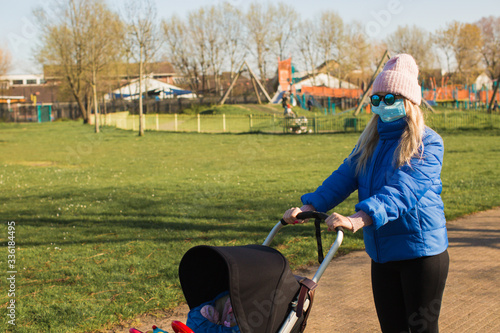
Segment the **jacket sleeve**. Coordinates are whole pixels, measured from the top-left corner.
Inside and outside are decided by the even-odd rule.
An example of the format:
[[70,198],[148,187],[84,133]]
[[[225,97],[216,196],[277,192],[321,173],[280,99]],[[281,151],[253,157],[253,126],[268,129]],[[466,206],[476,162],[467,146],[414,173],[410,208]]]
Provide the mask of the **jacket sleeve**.
[[435,134],[427,137],[424,141],[424,145],[423,156],[411,160],[410,165],[406,165],[397,169],[386,185],[381,188],[378,192],[365,200],[358,203],[355,207],[357,211],[362,210],[371,216],[373,224],[376,229],[380,228],[388,222],[397,219],[416,206],[417,203],[433,185],[440,183],[440,176],[442,165],[444,151],[443,142],[439,135]]
[[315,192],[306,194],[301,197],[302,202],[304,205],[309,204],[314,206],[317,211],[326,212],[339,204],[343,201],[353,192],[358,188],[358,184],[355,172],[356,163],[354,158],[348,157],[344,161],[336,171],[335,171],[319,186]]

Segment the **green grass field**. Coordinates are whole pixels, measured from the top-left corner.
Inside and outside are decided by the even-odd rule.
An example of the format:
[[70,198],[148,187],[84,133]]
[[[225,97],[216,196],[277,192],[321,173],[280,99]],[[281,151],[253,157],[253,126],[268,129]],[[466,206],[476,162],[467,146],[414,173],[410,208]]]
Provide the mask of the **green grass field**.
[[[16,221],[16,332],[85,332],[102,330],[143,313],[174,307],[183,301],[177,276],[178,265],[185,251],[198,244],[233,245],[261,243],[285,210],[293,205],[298,205],[301,194],[315,189],[342,161],[352,149],[359,134],[313,135],[212,134],[148,132],[140,139],[136,132],[105,128],[97,136],[91,128],[72,121],[46,124],[0,124],[1,243],[0,266],[7,272],[8,221]],[[500,205],[499,142],[500,131],[496,130],[442,132],[446,149],[443,173],[443,198],[448,219]],[[293,268],[310,264],[316,260],[313,224],[286,227],[273,243],[290,261]],[[354,236],[348,233],[340,253],[363,248],[361,232]],[[3,291],[0,295],[1,331],[9,330],[5,314],[9,298]],[[355,194],[335,210],[342,214],[351,214],[357,199]],[[7,290],[6,279],[2,278],[0,284],[1,291]],[[325,232],[325,243],[333,240],[333,234]]]

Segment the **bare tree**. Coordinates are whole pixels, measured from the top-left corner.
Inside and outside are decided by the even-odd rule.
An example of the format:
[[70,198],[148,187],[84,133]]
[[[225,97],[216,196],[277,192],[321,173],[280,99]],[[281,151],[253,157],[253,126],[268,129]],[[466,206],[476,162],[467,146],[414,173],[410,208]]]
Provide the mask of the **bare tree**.
[[457,42],[458,34],[460,26],[458,22],[452,22],[444,29],[437,30],[434,34],[432,39],[437,48],[442,51],[446,58],[447,71],[450,72],[452,71],[451,67],[451,63],[454,58],[454,46]]
[[206,22],[206,38],[207,48],[210,67],[211,67],[214,80],[214,91],[216,95],[221,87],[220,80],[220,76],[223,63],[225,57],[224,46],[224,40],[223,36],[226,32],[222,30],[223,28],[223,8],[214,5],[206,9],[209,18]]
[[[339,63],[341,59],[341,51],[343,43],[344,33],[344,24],[342,18],[335,12],[329,11],[321,13],[317,40],[318,42],[318,47],[322,55],[327,73],[333,70],[331,59]],[[338,71],[340,69],[338,65],[337,67]]]
[[161,46],[161,42],[159,25],[156,14],[156,8],[151,0],[132,0],[126,3],[125,15],[124,20],[127,25],[125,42],[128,50],[139,66],[139,136],[143,136],[145,123],[143,109],[143,81],[145,68],[154,58],[157,52]]
[[488,16],[490,17],[485,17],[479,20],[476,24],[481,30],[481,32],[483,43],[480,51],[486,68],[487,73],[492,80],[497,79],[500,75],[500,17]]
[[231,3],[224,2],[221,6],[222,15],[220,23],[222,26],[221,28],[223,32],[222,36],[224,45],[223,49],[229,62],[230,79],[232,81],[237,66],[241,64],[246,54],[244,46],[245,44],[245,36],[243,26],[241,23],[243,18],[240,10],[230,4]]
[[349,75],[355,70],[359,70],[363,81],[365,80],[370,68],[370,59],[373,51],[372,47],[373,45],[369,42],[362,24],[359,22],[354,22],[345,26],[344,39],[343,47],[341,49],[341,61],[343,72],[340,78],[344,78]]
[[92,90],[95,121],[95,132],[99,134],[98,99],[97,92],[98,76],[116,57],[120,52],[121,38],[123,29],[122,24],[117,14],[112,12],[100,1],[92,0],[94,1],[87,1],[89,8],[93,14],[89,18],[89,28],[88,32],[89,44],[88,64],[90,73],[89,79]]
[[399,26],[395,32],[388,37],[387,41],[391,54],[406,53],[412,55],[420,68],[430,69],[434,64],[434,60],[435,58],[432,52],[432,40],[429,33],[415,25],[411,27],[407,26]]
[[286,53],[292,44],[292,38],[296,33],[299,20],[299,16],[296,10],[290,5],[280,2],[275,6],[270,6],[269,8],[273,18],[271,21],[271,40],[276,44],[275,53],[282,60],[287,56]]
[[248,45],[247,45],[249,52],[255,56],[261,81],[264,82],[267,77],[267,73],[266,67],[271,48],[272,39],[271,38],[271,23],[273,19],[272,12],[272,4],[268,3],[267,8],[264,8],[259,2],[252,2],[249,6],[248,12],[246,14],[246,25],[248,33]]
[[321,59],[321,55],[317,47],[318,43],[317,38],[318,37],[317,28],[314,21],[308,19],[300,23],[298,30],[296,41],[297,41],[297,48],[301,57],[303,65],[308,72],[312,74],[312,77],[314,81],[316,67]]
[[197,91],[199,90],[199,73],[196,61],[194,61],[192,40],[191,40],[187,25],[177,16],[173,16],[167,21],[162,22],[163,37],[166,42],[167,55],[171,63],[189,80],[189,84],[192,90]]
[[210,64],[209,60],[207,40],[208,40],[208,33],[207,29],[208,21],[213,20],[205,8],[201,8],[196,11],[188,14],[188,22],[190,37],[192,41],[193,51],[192,55],[197,62],[197,66],[200,70],[201,74],[201,88],[204,92],[206,88],[206,81]]
[[79,107],[80,114],[84,120],[84,124],[88,122],[88,113],[84,101],[84,91],[86,70],[88,66],[89,42],[88,33],[90,24],[89,19],[93,14],[87,1],[83,0],[69,0],[65,2],[54,1],[53,12],[49,12],[41,8],[35,9],[34,13],[37,19],[41,33],[40,42],[36,50],[36,57],[41,64],[51,71],[50,75],[61,76],[71,92]]
[[1,49],[0,47],[0,75],[5,75],[9,70],[11,66],[11,58],[10,53],[5,49]]

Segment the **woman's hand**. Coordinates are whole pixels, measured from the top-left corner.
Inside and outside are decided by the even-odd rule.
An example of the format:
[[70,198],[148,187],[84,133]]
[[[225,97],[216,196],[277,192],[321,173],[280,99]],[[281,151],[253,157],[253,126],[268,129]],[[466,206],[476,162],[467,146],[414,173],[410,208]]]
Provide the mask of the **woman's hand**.
[[328,231],[334,231],[338,227],[342,227],[348,230],[353,231],[353,225],[349,218],[344,216],[337,213],[334,213],[328,217],[325,221],[328,227]]
[[300,208],[296,207],[293,207],[289,209],[284,213],[283,218],[283,219],[286,223],[290,224],[303,223],[308,221],[306,220],[300,220],[296,218],[297,215],[302,212],[309,211],[313,211],[316,209],[311,205],[305,205]]

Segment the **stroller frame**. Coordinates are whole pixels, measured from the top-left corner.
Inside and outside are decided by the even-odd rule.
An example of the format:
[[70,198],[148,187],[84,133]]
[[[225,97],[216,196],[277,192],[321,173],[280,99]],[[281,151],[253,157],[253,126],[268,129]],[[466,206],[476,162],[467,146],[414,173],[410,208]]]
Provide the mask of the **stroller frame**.
[[[342,227],[337,228],[337,235],[326,256],[318,268],[312,280],[314,283],[318,283],[330,263],[331,262],[342,243],[344,234]],[[289,333],[294,327],[299,318],[297,315],[297,308],[298,300],[293,301],[293,307],[278,333]],[[276,235],[287,223],[282,220],[273,227],[273,228],[262,245],[269,246]],[[324,220],[329,216],[327,214],[316,212],[303,212],[296,217],[299,219],[303,219],[314,218]],[[308,309],[310,304],[310,300],[306,299],[303,306],[305,313]]]

